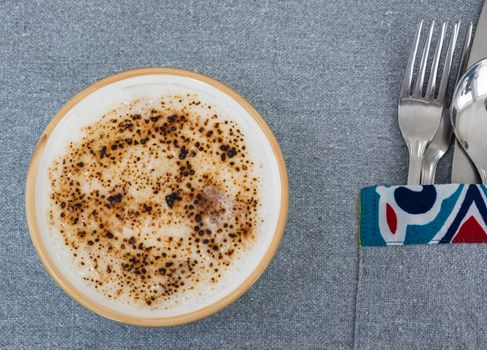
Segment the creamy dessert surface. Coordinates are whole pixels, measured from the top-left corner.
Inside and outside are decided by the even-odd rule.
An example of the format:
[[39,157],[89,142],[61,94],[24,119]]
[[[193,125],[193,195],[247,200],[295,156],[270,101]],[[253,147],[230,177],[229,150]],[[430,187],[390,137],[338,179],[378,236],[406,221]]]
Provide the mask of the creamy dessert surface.
[[172,306],[186,292],[218,283],[227,267],[253,247],[258,226],[262,219],[258,217],[260,203],[259,178],[256,167],[249,154],[245,136],[234,121],[218,113],[216,107],[201,102],[196,94],[182,96],[168,95],[156,100],[139,99],[120,106],[107,113],[95,123],[85,127],[80,140],[70,142],[62,157],[55,160],[49,168],[50,196],[49,221],[53,233],[61,237],[75,269],[88,284],[109,298],[148,308],[162,308]]

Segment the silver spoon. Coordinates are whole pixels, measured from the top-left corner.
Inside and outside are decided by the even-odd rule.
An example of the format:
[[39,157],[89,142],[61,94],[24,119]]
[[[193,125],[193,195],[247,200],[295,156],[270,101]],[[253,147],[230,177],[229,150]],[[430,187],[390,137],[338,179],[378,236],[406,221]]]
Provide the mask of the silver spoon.
[[478,62],[467,71],[459,81],[456,87],[452,98],[450,119],[456,138],[464,149],[474,164],[478,171],[483,183],[487,184],[487,58]]

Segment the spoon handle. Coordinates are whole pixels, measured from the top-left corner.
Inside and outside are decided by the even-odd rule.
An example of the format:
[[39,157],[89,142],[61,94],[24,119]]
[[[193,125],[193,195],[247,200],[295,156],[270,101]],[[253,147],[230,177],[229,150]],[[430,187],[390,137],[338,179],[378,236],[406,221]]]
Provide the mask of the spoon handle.
[[432,157],[429,160],[427,155],[425,155],[425,158],[423,162],[421,176],[421,184],[424,185],[430,185],[434,183],[436,170],[437,166],[438,163],[440,158],[438,157]]
[[487,184],[487,172],[483,169],[478,169],[482,182],[484,185]]

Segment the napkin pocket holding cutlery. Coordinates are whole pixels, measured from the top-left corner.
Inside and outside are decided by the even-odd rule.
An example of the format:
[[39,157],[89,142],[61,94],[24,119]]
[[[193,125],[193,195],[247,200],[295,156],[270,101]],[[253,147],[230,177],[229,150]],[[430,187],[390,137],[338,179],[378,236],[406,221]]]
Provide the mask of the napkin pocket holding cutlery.
[[361,246],[372,246],[455,243],[487,243],[487,187],[483,185],[448,184],[444,185],[406,186],[373,186],[365,188],[361,191],[360,206],[360,222],[359,241]]
[[370,247],[359,250],[359,273],[356,302],[354,349],[487,349],[487,295],[485,265],[487,258],[484,245],[472,244],[457,244],[452,246],[440,245],[435,246],[417,245],[384,248],[380,247]]

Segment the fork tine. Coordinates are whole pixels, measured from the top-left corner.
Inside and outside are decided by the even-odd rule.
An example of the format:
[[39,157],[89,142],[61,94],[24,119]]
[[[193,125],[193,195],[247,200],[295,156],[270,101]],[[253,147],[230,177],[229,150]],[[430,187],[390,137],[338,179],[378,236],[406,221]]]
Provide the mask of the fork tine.
[[422,93],[424,80],[428,58],[433,33],[435,22],[436,21],[432,21],[429,31],[427,39],[423,52],[420,66],[418,75],[413,93],[413,96],[418,96],[416,97],[422,96]]
[[453,30],[451,35],[447,52],[443,69],[439,90],[437,100],[443,103],[445,98],[447,87],[449,82],[449,78],[453,57],[459,30],[460,24],[460,20],[454,24]]
[[404,74],[403,82],[401,90],[401,97],[406,97],[410,95],[413,73],[414,65],[416,58],[418,48],[423,24],[423,20],[421,20],[418,26],[412,48],[411,49],[407,65]]
[[458,68],[456,79],[455,81],[458,82],[460,78],[463,74],[466,69],[470,52],[472,40],[473,26],[473,24],[474,23],[470,22],[465,37],[465,39],[460,62]]
[[442,25],[439,38],[434,55],[432,63],[431,70],[426,91],[426,97],[432,99],[435,97],[436,87],[437,74],[439,62],[442,50],[445,35],[447,26],[447,20]]

